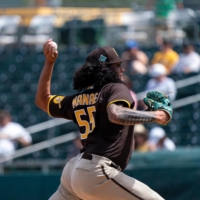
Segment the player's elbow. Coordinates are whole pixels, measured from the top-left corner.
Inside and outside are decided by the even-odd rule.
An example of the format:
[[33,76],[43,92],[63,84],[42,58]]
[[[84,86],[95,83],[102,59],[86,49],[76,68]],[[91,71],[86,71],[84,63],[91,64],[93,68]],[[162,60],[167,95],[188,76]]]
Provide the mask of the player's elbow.
[[41,104],[39,100],[37,99],[35,99],[35,103],[37,107],[41,108]]
[[35,103],[39,108],[41,104],[41,99],[38,95],[37,93],[35,99]]
[[114,104],[112,104],[108,106],[107,110],[108,116],[108,118],[110,122],[118,124],[119,119],[118,106]]
[[116,116],[113,114],[108,114],[108,118],[110,122],[115,123]]
[[35,101],[35,103],[38,107],[46,112],[47,112],[47,108],[48,102],[50,97],[42,97],[36,94]]

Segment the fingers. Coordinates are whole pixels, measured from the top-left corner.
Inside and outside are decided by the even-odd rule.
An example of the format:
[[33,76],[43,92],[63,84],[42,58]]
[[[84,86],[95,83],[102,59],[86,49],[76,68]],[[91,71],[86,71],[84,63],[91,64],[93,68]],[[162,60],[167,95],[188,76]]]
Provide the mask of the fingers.
[[50,40],[47,40],[43,46],[43,50],[46,51],[47,49],[48,44],[52,41],[52,39],[48,39]]
[[44,45],[43,50],[45,55],[48,56],[55,57],[58,53],[58,52],[54,47],[52,44],[52,39],[51,39],[47,40],[47,41]]
[[52,38],[51,38],[45,42],[44,46],[47,45],[51,40],[52,42]]
[[49,45],[52,41],[52,39],[48,39],[50,40],[46,40],[48,41],[44,44],[43,49],[45,55],[47,55],[49,52]]

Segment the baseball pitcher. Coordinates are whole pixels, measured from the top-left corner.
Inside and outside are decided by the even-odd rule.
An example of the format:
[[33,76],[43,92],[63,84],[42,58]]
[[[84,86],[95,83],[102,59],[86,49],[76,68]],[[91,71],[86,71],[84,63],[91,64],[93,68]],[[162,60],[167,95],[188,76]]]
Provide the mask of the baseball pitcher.
[[120,63],[125,61],[129,58],[120,58],[114,48],[110,47],[104,47],[98,48],[88,54],[84,64],[75,72],[74,76],[73,87],[78,92],[70,96],[64,96],[57,94],[51,94],[50,90],[51,80],[54,64],[59,53],[55,49],[50,38],[44,45],[44,54],[46,59],[44,65],[39,81],[35,101],[37,106],[53,117],[69,119],[74,121],[79,128],[81,141],[83,146],[80,153],[69,161],[62,172],[61,181],[57,191],[50,197],[50,200],[164,200],[161,196],[141,182],[123,173],[128,163],[132,153],[133,129],[135,124],[152,123],[166,124],[172,119],[172,107],[169,98],[165,95],[156,91],[150,91],[145,98],[144,101],[148,107],[148,111],[138,111],[133,109],[134,105],[134,101],[132,98],[128,89],[123,82],[124,81],[123,74],[124,70]]

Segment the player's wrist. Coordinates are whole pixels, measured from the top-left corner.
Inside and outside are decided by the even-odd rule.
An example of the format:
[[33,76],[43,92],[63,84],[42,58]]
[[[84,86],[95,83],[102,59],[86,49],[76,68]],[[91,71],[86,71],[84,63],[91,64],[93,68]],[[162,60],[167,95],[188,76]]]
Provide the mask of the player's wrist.
[[156,111],[155,112],[156,118],[156,122],[163,125],[166,125],[167,123],[170,119],[169,115],[166,111],[162,110],[158,110]]
[[46,58],[45,61],[45,65],[52,66],[53,68],[55,61],[47,58]]

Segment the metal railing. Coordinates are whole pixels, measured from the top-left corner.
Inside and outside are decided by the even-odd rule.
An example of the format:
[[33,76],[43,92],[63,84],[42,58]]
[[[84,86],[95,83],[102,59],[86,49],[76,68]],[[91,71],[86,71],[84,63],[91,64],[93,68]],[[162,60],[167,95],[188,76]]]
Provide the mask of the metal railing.
[[[195,75],[197,76],[194,76],[181,80],[175,82],[177,90],[178,89],[179,89],[183,87],[189,86],[190,85],[195,84],[199,82],[200,84],[200,75]],[[142,92],[137,94],[137,98],[138,100],[142,100],[145,96],[147,92],[148,91],[144,91]],[[157,88],[153,89],[156,90],[156,89]]]
[[27,127],[26,130],[31,134],[42,131],[47,129],[52,128],[56,126],[57,126],[67,123],[71,122],[71,120],[69,120],[61,118],[54,118],[56,119],[49,120],[45,122],[40,123],[32,126]]
[[[49,120],[45,122],[40,123],[26,128],[29,133],[32,134],[41,131],[57,126],[67,123],[71,122],[72,121],[60,118],[54,118],[56,119]],[[176,88],[178,89],[184,87],[200,82],[200,75],[195,75],[197,76],[194,76],[187,78],[183,80],[176,81]],[[179,102],[183,102],[179,105],[184,106],[193,103],[196,101],[199,101],[198,95],[194,95],[194,97],[191,97],[185,98],[182,100],[177,100],[173,102],[174,109],[175,108],[177,108],[179,104]],[[142,100],[145,96],[147,92],[148,91],[144,91],[142,92],[137,94],[137,98],[138,100]],[[189,99],[193,98],[193,100],[192,101]]]
[[1,158],[0,159],[0,164],[7,161],[20,157],[24,156],[28,154],[48,148],[52,146],[54,146],[62,143],[71,141],[77,137],[77,133],[76,132],[72,132],[64,135],[53,138],[36,144],[26,147],[25,147],[14,152],[14,153]]

